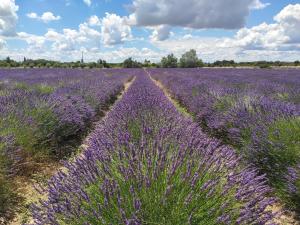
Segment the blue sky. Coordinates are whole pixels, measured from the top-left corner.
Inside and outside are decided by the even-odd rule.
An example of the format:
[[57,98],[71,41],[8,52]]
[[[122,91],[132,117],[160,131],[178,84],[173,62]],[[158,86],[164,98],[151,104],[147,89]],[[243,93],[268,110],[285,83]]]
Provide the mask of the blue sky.
[[289,0],[224,0],[220,1],[202,0],[93,0],[0,0],[0,59],[9,56],[20,61],[23,57],[32,58],[43,58],[67,61],[78,60],[83,50],[86,61],[94,61],[100,58],[113,62],[119,62],[130,56],[141,61],[147,58],[153,61],[159,61],[162,56],[172,52],[178,57],[186,51],[192,48],[196,49],[200,58],[209,61],[224,59],[233,59],[237,61],[258,60],[282,60],[293,61],[300,58],[300,32],[295,31],[300,29],[300,2]]

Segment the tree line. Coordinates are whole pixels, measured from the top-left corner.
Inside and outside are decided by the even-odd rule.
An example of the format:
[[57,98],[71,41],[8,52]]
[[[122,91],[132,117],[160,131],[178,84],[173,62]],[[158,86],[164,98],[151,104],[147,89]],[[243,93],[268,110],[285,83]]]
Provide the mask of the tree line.
[[253,67],[266,68],[286,66],[300,66],[300,61],[298,60],[293,62],[273,61],[266,61],[244,62],[236,62],[233,60],[228,60],[216,61],[212,63],[203,62],[203,60],[198,58],[196,50],[192,49],[183,54],[179,59],[173,54],[170,54],[164,57],[157,63],[152,62],[149,60],[144,60],[144,62],[140,62],[135,60],[131,57],[126,59],[121,63],[109,63],[104,60],[100,59],[95,62],[83,62],[83,60],[79,61],[71,62],[64,62],[41,59],[27,59],[24,57],[23,61],[17,61],[13,60],[8,57],[6,59],[0,60],[0,67],[4,67],[8,68],[12,67],[35,68],[122,68],[140,68],[144,67],[169,68],[186,68],[209,67]]

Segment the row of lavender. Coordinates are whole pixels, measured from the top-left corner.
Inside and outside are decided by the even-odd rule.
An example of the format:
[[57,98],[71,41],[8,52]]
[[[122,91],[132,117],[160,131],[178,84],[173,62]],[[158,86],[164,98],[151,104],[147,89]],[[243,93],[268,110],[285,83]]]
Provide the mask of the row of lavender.
[[0,218],[11,218],[14,212],[13,207],[16,203],[17,196],[11,192],[12,187],[11,180],[15,175],[26,175],[32,173],[32,168],[36,168],[36,162],[51,158],[55,158],[60,159],[71,154],[77,147],[93,121],[100,115],[117,96],[122,91],[124,82],[130,79],[130,75],[124,75],[124,72],[120,70],[90,71],[85,70],[39,69],[13,69],[9,70],[0,70],[0,204]]
[[204,129],[214,136],[222,139],[225,143],[233,145],[243,156],[247,163],[253,163],[262,173],[266,173],[270,183],[274,188],[277,194],[293,209],[300,210],[300,85],[300,70],[292,70],[220,69],[196,69],[178,70],[162,69],[160,70],[149,70],[153,77],[161,82],[179,102],[193,114],[194,119],[200,123]]
[[221,145],[219,141],[209,138],[204,134],[196,123],[182,116],[156,85],[150,79],[141,69],[134,82],[122,98],[109,113],[104,120],[98,124],[87,143],[88,147],[82,155],[71,162],[65,164],[66,169],[62,170],[50,180],[47,188],[40,191],[49,198],[32,207],[35,224],[94,224],[173,224],[264,224],[271,223],[274,216],[273,212],[268,211],[268,207],[274,204],[274,199],[267,197],[269,189],[265,184],[265,176],[258,176],[254,169],[241,167],[239,159],[231,148]]

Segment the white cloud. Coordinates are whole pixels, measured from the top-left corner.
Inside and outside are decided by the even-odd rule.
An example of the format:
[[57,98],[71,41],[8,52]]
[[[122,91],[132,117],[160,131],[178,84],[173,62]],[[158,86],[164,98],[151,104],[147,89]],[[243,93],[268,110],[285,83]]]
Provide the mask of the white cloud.
[[263,9],[272,4],[268,3],[263,3],[259,1],[261,0],[254,0],[252,4],[250,5],[250,9]]
[[156,41],[163,41],[169,38],[171,34],[171,31],[172,27],[168,25],[161,25],[156,27],[155,27],[153,32],[151,36],[150,35],[151,40]]
[[192,48],[197,50],[200,57],[207,61],[210,61],[226,59],[233,59],[239,61],[276,60],[283,60],[292,61],[299,58],[300,46],[300,18],[300,4],[295,4],[293,5],[289,5],[282,9],[274,18],[275,23],[269,24],[265,23],[249,28],[243,28],[237,31],[236,35],[231,38],[209,38],[197,37],[190,35],[186,35],[182,37],[174,37],[167,41],[163,42],[152,41],[152,44],[157,48],[167,53],[174,52],[178,57],[187,50]]
[[183,39],[190,39],[194,37],[190,34],[187,34],[183,36]]
[[127,40],[130,40],[132,37],[131,32],[131,28],[127,23],[126,19],[119,16],[115,14],[106,13],[106,15],[102,20],[102,25],[101,29],[102,41],[105,45],[113,45],[122,43]]
[[87,6],[91,6],[92,2],[91,0],[83,0],[83,1]]
[[32,12],[30,13],[28,13],[27,16],[28,18],[35,19],[39,18],[39,17],[36,13]]
[[45,38],[50,41],[55,41],[62,38],[63,36],[64,35],[57,32],[53,29],[49,29],[45,35]]
[[274,20],[280,25],[283,30],[284,28],[285,33],[289,38],[289,42],[292,43],[299,43],[300,41],[300,4],[291,5],[291,4],[287,6],[286,6],[281,12],[274,17]]
[[35,19],[43,21],[44,23],[48,23],[48,22],[60,20],[61,18],[60,16],[56,16],[51,12],[45,12],[40,16],[33,12],[32,13],[28,13],[27,16],[28,17],[32,19]]
[[4,40],[0,39],[0,49],[5,48],[3,47],[7,44],[6,43]]
[[103,59],[109,62],[123,62],[126,58],[131,57],[139,61],[144,61],[145,59],[149,59],[152,61],[159,61],[164,54],[164,53],[159,52],[146,48],[141,48],[141,49],[133,47],[134,48],[127,48],[122,47],[112,50],[106,51],[108,50],[99,50],[99,48],[80,48],[68,51],[68,54],[62,54],[62,51],[51,49],[41,51],[41,50],[33,48],[28,48],[20,50],[4,49],[0,52],[0,58],[3,58],[9,56],[14,59],[19,60],[23,60],[23,57],[29,56],[32,59],[37,59],[41,58],[54,60],[69,61],[76,61],[81,59],[81,52],[84,51],[84,59],[86,62],[95,61],[98,59]]
[[228,45],[242,47],[246,49],[260,49],[279,50],[300,49],[299,44],[300,46],[300,4],[286,6],[281,12],[274,17],[275,23],[271,24],[263,23],[257,26],[250,28],[243,28],[238,31],[234,39],[227,39],[224,43],[224,45]]
[[108,61],[113,62],[120,62],[124,61],[127,57],[132,57],[136,60],[141,61],[145,61],[143,60],[148,59],[152,61],[158,61],[164,55],[160,52],[159,52],[146,48],[144,48],[140,49],[135,47],[129,48],[128,48],[121,47],[117,49],[112,51],[98,53],[98,58],[102,58]]
[[89,27],[87,23],[82,23],[84,24],[80,24],[78,30],[70,29],[63,29],[63,33],[59,33],[52,29],[48,30],[48,31],[45,35],[46,40],[53,42],[52,47],[54,49],[56,49],[60,51],[71,51],[79,48],[83,45],[96,47],[100,44],[100,40],[101,36],[100,32]]
[[[78,30],[66,30],[62,33],[59,33],[53,30],[48,30],[46,37],[46,41],[52,40],[55,44],[52,48],[48,48],[45,46],[42,48],[38,48],[38,45],[30,45],[30,47],[23,49],[7,49],[5,48],[0,51],[0,57],[10,56],[15,59],[22,60],[24,56],[27,56],[34,59],[41,58],[65,61],[76,61],[81,59],[81,51],[87,52],[84,57],[85,61],[94,61],[100,58],[112,62],[120,62],[129,57],[133,57],[137,60],[142,61],[145,59],[149,59],[154,62],[160,61],[161,57],[173,52],[178,58],[186,51],[192,48],[196,49],[199,57],[207,61],[211,61],[227,59],[233,59],[237,61],[260,60],[287,60],[294,61],[299,59],[299,51],[295,51],[267,50],[246,50],[240,47],[234,46],[221,46],[225,39],[221,38],[207,38],[191,36],[184,38],[171,37],[169,41],[152,42],[156,49],[154,50],[147,48],[128,48],[122,47],[105,49],[107,48],[100,48],[95,45],[88,47],[87,42],[82,43],[76,42],[78,43],[69,46],[70,40],[75,40],[74,39],[78,34]],[[69,40],[61,39],[68,34]],[[55,39],[60,39],[62,41],[54,42]]]
[[[176,57],[180,57],[183,53],[190,49],[195,49],[197,52],[199,57],[205,61],[211,62],[224,59],[228,60],[245,61],[270,60],[274,61],[279,60],[294,61],[299,59],[299,51],[291,49],[280,50],[266,49],[246,49],[242,46],[232,45],[233,42],[225,44],[223,43],[227,40],[224,38],[207,38],[189,35],[185,37],[175,37],[163,42],[153,42],[151,43],[165,55],[170,53],[174,53]],[[156,61],[160,61],[159,57]]]
[[13,36],[17,33],[16,32],[15,30],[18,18],[17,13],[19,7],[15,4],[15,0],[1,0],[0,3],[0,35],[7,36]]
[[101,22],[99,18],[95,15],[91,16],[88,20],[88,24],[91,26],[100,26],[101,24]]
[[[51,46],[51,50],[59,52],[63,55],[76,51],[82,48],[95,49],[99,49],[101,41],[107,46],[118,44],[128,40],[132,40],[131,29],[126,23],[126,19],[114,14],[108,14],[101,20],[96,16],[92,16],[85,22],[79,25],[77,29],[73,29],[65,28],[60,32],[53,29],[49,29],[43,36],[34,35],[23,32],[18,33],[17,39],[27,42],[29,48],[39,50],[43,48],[49,50],[49,46]],[[32,18],[39,18],[38,14],[32,13],[27,15]],[[100,30],[92,28],[94,26],[99,26]]]
[[246,18],[254,4],[257,8],[261,8],[263,4],[258,0],[231,0],[223,1],[201,0],[146,0],[134,0],[130,7],[133,13],[130,17],[131,21],[135,21],[135,24],[139,26],[154,26],[165,25],[187,27],[199,29],[206,28],[212,28],[235,29],[243,27],[245,24]]
[[60,20],[61,18],[60,16],[56,16],[51,12],[46,12],[41,16],[41,20],[45,22],[56,21],[56,20]]
[[84,23],[79,25],[79,32],[80,36],[84,36],[85,37],[89,40],[98,40],[96,41],[100,40],[101,34],[100,32],[96,30],[89,27],[88,24]]
[[37,52],[43,52],[45,49],[44,45],[46,40],[47,39],[43,36],[40,36],[32,34],[29,34],[25,32],[20,32],[17,34],[19,39],[25,41],[29,46],[28,48]]
[[[225,53],[228,49],[225,52],[224,50],[220,48],[219,44],[222,43],[223,39],[219,38],[206,38],[195,36],[190,35],[186,37],[176,37],[172,38],[167,41],[163,42],[152,42],[153,45],[164,52],[166,53],[164,54],[174,53],[177,57],[181,56],[184,52],[190,49],[195,49],[201,56],[202,58],[204,55],[207,60],[213,53],[214,57],[216,49],[219,49],[218,53],[223,52],[220,56],[220,57],[224,57]],[[226,53],[229,54],[229,52]]]

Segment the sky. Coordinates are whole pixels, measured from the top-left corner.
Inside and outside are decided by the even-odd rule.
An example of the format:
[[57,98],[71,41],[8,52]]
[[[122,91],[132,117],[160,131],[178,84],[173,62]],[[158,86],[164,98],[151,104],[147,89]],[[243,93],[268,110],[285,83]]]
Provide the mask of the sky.
[[146,59],[157,62],[165,55],[172,53],[179,57],[185,52],[191,49],[195,49],[199,57],[208,63],[217,60],[251,61],[262,60],[274,60],[291,61],[300,60],[300,1],[287,0],[148,0],[0,0],[0,59],[10,57],[16,60],[23,60],[24,57],[34,59],[40,58],[65,61],[76,61],[81,59],[81,53],[83,52],[85,61],[96,61],[102,59],[112,62],[121,62],[130,56],[141,62]]

